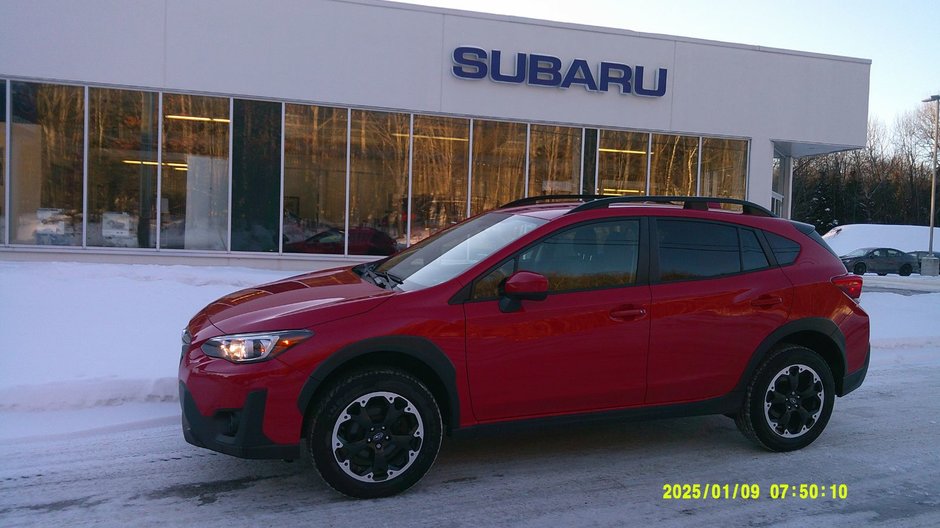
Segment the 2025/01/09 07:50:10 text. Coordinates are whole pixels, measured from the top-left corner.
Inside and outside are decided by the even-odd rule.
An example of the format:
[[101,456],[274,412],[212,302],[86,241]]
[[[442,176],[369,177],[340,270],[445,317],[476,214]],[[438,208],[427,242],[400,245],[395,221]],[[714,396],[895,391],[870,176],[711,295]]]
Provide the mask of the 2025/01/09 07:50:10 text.
[[672,484],[663,484],[663,500],[756,500],[762,498],[768,498],[777,500],[790,498],[804,500],[830,499],[839,500],[845,500],[848,496],[848,487],[845,483],[837,484],[828,484],[804,483],[798,484],[776,483],[770,484],[766,495],[762,495],[763,491],[760,484],[752,483],[742,483]]

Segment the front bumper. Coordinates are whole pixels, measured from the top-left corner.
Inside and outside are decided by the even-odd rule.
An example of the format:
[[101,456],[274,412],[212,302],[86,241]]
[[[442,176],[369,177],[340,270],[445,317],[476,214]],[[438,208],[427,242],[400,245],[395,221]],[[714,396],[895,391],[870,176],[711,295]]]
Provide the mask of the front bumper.
[[201,414],[192,395],[182,380],[179,385],[180,401],[182,412],[182,427],[185,440],[193,445],[241,458],[256,459],[297,459],[300,454],[300,444],[287,445],[275,443],[264,434],[263,428],[267,399],[267,389],[253,390],[247,394],[243,407],[235,409],[219,409],[211,416],[205,416]]

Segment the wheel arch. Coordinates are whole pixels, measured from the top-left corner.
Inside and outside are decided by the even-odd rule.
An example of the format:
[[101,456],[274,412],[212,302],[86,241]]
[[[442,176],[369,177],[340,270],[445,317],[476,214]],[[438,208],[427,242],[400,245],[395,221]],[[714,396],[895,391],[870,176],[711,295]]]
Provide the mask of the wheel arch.
[[781,344],[787,343],[803,346],[812,350],[821,356],[830,368],[836,387],[836,394],[840,396],[844,395],[844,380],[846,372],[845,338],[842,332],[834,322],[825,318],[807,318],[790,322],[779,328],[764,339],[755,351],[747,365],[744,372],[735,389],[739,391],[745,390],[747,385],[757,368],[774,348]]
[[460,419],[460,404],[456,386],[456,370],[449,358],[432,342],[422,337],[410,336],[388,336],[369,339],[346,347],[333,354],[313,371],[304,385],[297,400],[297,405],[304,418],[302,434],[307,430],[310,422],[311,403],[316,401],[332,381],[350,372],[370,366],[394,367],[410,373],[426,385],[439,405],[443,422],[448,432],[459,427]]

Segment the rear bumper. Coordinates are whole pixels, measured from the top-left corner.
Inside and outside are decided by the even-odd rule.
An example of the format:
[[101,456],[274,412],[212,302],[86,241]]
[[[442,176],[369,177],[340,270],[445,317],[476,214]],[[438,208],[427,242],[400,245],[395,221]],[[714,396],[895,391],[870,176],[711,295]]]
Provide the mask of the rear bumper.
[[841,397],[857,389],[863,382],[866,377],[870,361],[871,349],[869,344],[866,354],[864,362],[861,368],[852,373],[845,376],[842,383],[842,389],[838,395]]
[[263,427],[267,395],[267,390],[256,390],[248,393],[243,407],[236,409],[220,409],[211,416],[204,416],[200,413],[193,397],[182,380],[179,387],[182,416],[182,427],[185,440],[190,444],[237,457],[251,459],[297,459],[300,454],[300,444],[287,445],[275,443],[264,435]]

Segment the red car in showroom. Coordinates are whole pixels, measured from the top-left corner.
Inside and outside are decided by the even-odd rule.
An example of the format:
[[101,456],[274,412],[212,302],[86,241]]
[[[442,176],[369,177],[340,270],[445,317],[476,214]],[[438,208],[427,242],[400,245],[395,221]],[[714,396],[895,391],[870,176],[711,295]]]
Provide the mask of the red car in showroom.
[[185,330],[179,374],[184,437],[194,445],[245,458],[298,458],[304,450],[326,482],[341,493],[360,498],[387,496],[408,489],[426,473],[437,456],[443,433],[514,421],[549,420],[601,413],[616,418],[713,414],[731,415],[744,435],[769,451],[799,450],[814,441],[827,425],[837,396],[843,396],[862,385],[869,365],[869,318],[858,304],[863,280],[847,270],[811,226],[779,218],[756,204],[731,199],[670,197],[539,197],[521,200],[463,222],[397,254],[375,262],[315,272],[236,292],[211,303],[194,317]]

